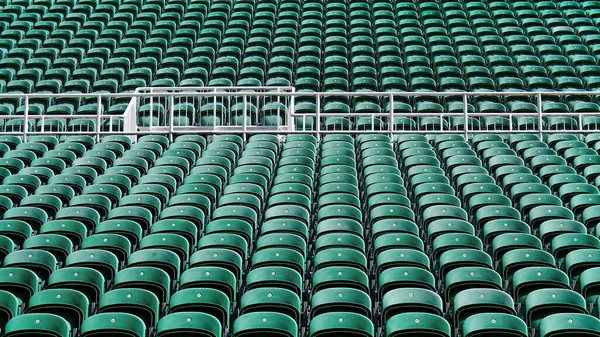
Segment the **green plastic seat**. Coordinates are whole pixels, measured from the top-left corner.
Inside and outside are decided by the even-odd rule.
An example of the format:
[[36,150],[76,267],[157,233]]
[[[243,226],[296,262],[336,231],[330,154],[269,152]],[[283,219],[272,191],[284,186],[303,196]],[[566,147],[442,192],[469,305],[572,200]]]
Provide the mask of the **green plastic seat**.
[[434,314],[419,312],[421,313],[403,313],[390,317],[386,322],[386,337],[400,337],[417,335],[427,337],[447,337],[451,336],[451,331],[450,324],[443,318]]
[[81,326],[80,335],[83,337],[90,336],[92,337],[108,333],[113,336],[124,337],[144,337],[146,332],[146,327],[141,319],[131,314],[125,313],[114,313],[102,313],[94,315],[85,320]]
[[536,237],[530,234],[520,233],[505,233],[497,236],[493,239],[491,247],[492,249],[492,255],[495,261],[500,261],[503,255],[507,252],[514,249],[531,248],[536,249],[541,249],[542,245],[541,241]]
[[28,207],[24,206],[22,207],[18,207],[12,208],[8,210],[4,213],[3,219],[8,220],[20,220],[28,222],[32,227],[35,230],[39,229],[41,225],[47,221],[48,217],[46,212],[40,208],[34,207]]
[[490,335],[502,335],[520,337],[524,337],[528,336],[527,326],[523,320],[513,315],[501,313],[482,313],[469,316],[463,323],[462,328],[462,332],[465,337],[472,337]]
[[101,273],[94,269],[83,267],[65,267],[53,272],[47,280],[46,289],[69,289],[76,290],[84,294],[90,303],[97,303],[99,299],[104,292],[105,284],[105,280]]
[[269,311],[277,312],[287,315],[296,321],[300,318],[300,313],[301,307],[300,298],[295,294],[289,290],[276,288],[270,289],[259,288],[251,290],[245,293],[240,300],[240,307],[241,315],[254,312],[260,312],[269,308]]
[[462,327],[465,320],[475,314],[490,312],[495,313],[515,314],[513,299],[509,295],[502,291],[497,289],[472,288],[459,292],[454,298],[453,306],[454,310],[454,323]]
[[128,313],[137,316],[149,327],[155,326],[158,320],[159,312],[159,299],[150,291],[142,289],[116,289],[105,293],[101,298],[98,304],[98,313]]
[[64,318],[73,327],[79,327],[83,321],[88,317],[88,312],[89,302],[87,297],[82,293],[76,290],[66,289],[49,289],[37,293],[31,297],[28,303],[27,310],[24,312],[28,314],[36,313],[40,314],[42,313],[53,314]]
[[382,298],[388,292],[397,288],[420,288],[435,291],[435,280],[433,274],[426,269],[412,266],[403,266],[401,267],[392,267],[384,270],[379,274],[378,283],[379,297]]
[[216,318],[209,314],[198,312],[181,312],[169,314],[160,319],[156,328],[156,337],[171,337],[178,336],[182,334],[193,337],[220,337],[222,328],[219,322]]
[[558,261],[562,262],[568,253],[575,250],[583,248],[598,248],[599,244],[599,240],[594,236],[588,234],[572,233],[565,233],[557,236],[552,239],[551,245],[551,251],[554,256]]
[[58,234],[39,234],[31,237],[24,241],[22,247],[25,249],[38,249],[43,250],[49,252],[54,255],[57,261],[61,262],[65,260],[68,255],[73,251],[73,244],[70,239],[62,235]]
[[0,290],[0,321],[4,326],[11,319],[16,316],[20,314],[22,303],[21,299],[7,291]]
[[33,230],[27,222],[19,220],[0,220],[0,235],[4,236],[8,238],[16,245],[22,245],[23,241],[24,241],[33,234]]
[[575,334],[583,336],[599,336],[600,322],[597,318],[587,314],[567,313],[556,313],[545,318],[539,323],[540,337],[553,337],[566,336],[571,334]]
[[554,314],[571,313],[576,314],[580,313],[585,314],[587,311],[585,300],[582,296],[574,291],[567,289],[538,289],[529,293],[525,301],[525,320],[531,327],[538,328],[542,320],[546,317]]
[[395,315],[408,312],[414,312],[427,313],[441,315],[442,311],[442,299],[434,292],[430,290],[418,288],[400,288],[391,290],[384,295],[381,303],[382,317],[381,315],[382,322],[386,322]]
[[235,301],[236,297],[236,279],[234,274],[224,268],[208,266],[206,267],[195,267],[187,270],[182,273],[180,279],[180,290],[184,289],[199,288],[215,289],[227,295],[230,301]]
[[37,335],[57,337],[67,337],[71,335],[71,325],[63,318],[53,314],[37,313],[19,315],[8,322],[3,330],[3,336]]
[[57,260],[52,254],[44,250],[38,249],[22,249],[24,250],[15,251],[9,254],[4,258],[3,267],[15,267],[28,269],[34,272],[41,279],[46,279],[57,267]]
[[253,312],[251,313],[247,313],[237,318],[233,324],[233,329],[232,336],[244,336],[256,334],[284,337],[296,337],[298,333],[297,323],[290,317],[284,314],[273,312]]
[[361,336],[368,337],[374,335],[374,330],[373,323],[367,318],[358,314],[347,312],[333,312],[329,313],[325,313],[316,317],[311,320],[309,328],[309,336],[338,336],[342,334],[349,334],[353,336]]

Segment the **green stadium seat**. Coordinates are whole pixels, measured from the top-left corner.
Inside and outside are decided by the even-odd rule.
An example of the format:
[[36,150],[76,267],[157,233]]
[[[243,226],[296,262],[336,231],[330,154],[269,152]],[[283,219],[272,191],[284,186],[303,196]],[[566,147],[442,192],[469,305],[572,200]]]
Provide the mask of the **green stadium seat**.
[[159,320],[156,330],[156,335],[162,337],[172,336],[183,333],[190,336],[196,336],[217,337],[221,336],[221,332],[222,328],[217,319],[212,316],[211,315],[199,312],[181,312],[169,314]]
[[111,333],[112,335],[126,337],[124,336],[143,337],[146,332],[146,327],[141,319],[131,314],[125,313],[102,313],[91,316],[83,322],[80,332],[81,336],[93,336],[102,333]]
[[17,336],[25,334],[38,334],[59,337],[68,337],[71,333],[71,326],[66,320],[59,316],[53,314],[39,313],[32,313],[20,315],[10,320],[6,325],[4,329],[4,335],[9,336]]

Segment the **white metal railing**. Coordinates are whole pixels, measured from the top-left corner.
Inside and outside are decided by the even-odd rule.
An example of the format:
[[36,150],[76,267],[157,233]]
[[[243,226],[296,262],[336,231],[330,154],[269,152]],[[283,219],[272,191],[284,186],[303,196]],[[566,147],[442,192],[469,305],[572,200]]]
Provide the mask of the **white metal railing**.
[[[137,103],[139,108],[147,110],[150,106],[150,114],[143,116],[151,122],[141,126],[138,119],[138,130],[146,131],[151,133],[168,131],[169,134],[195,133],[215,134],[220,133],[240,133],[244,135],[258,133],[286,133],[294,131],[294,123],[295,89],[291,87],[187,87],[181,88],[151,87],[138,89],[137,93],[144,96],[138,96]],[[275,113],[274,123],[258,123],[258,117],[263,109],[270,105],[276,108]],[[180,108],[190,106],[194,106],[194,116],[188,116],[186,111]],[[165,108],[165,113],[162,117],[155,114],[155,106]]]
[[[76,134],[87,134],[99,137],[106,134],[121,134],[134,137],[145,134],[163,134],[172,136],[178,134],[203,134],[236,133],[244,136],[261,133],[282,134],[304,133],[319,136],[326,133],[387,133],[391,135],[403,133],[463,133],[467,137],[472,134],[491,132],[498,133],[585,133],[600,132],[600,123],[584,128],[585,118],[600,117],[600,111],[566,112],[544,112],[543,105],[546,101],[562,101],[588,97],[595,98],[600,97],[600,91],[522,92],[296,92],[293,87],[153,87],[136,89],[134,93],[95,93],[91,94],[69,93],[54,94],[34,93],[30,94],[12,93],[0,94],[0,105],[11,104],[23,107],[23,114],[0,115],[0,122],[4,127],[0,134],[14,134],[24,136],[43,134],[67,135]],[[96,114],[85,114],[37,115],[32,113],[31,102],[36,99],[45,99],[54,102],[61,99],[77,99],[88,102],[96,102]],[[510,99],[519,99],[530,102],[536,106],[535,111],[522,112],[483,113],[469,111],[469,104],[477,100],[503,102]],[[434,112],[394,111],[394,102],[409,101],[413,107],[416,100],[434,99],[445,101],[451,100],[462,103],[462,112]],[[393,122],[400,117],[415,119],[437,116],[442,124],[449,118],[462,118],[464,128],[451,130],[414,128],[408,129],[396,129]],[[373,101],[388,108],[381,112],[323,112],[327,102],[340,101],[349,102],[353,100]],[[333,128],[333,130],[324,129],[321,124],[330,117],[343,117],[354,120],[361,118],[371,119],[373,128],[366,130]],[[508,119],[508,129],[495,130],[475,129],[469,126],[469,119],[481,117],[502,117]],[[558,130],[543,129],[544,122],[548,117],[573,117],[577,127]],[[122,113],[107,115],[103,103],[116,99],[128,102]],[[524,130],[516,129],[514,123],[520,117],[533,117],[537,122],[537,127]],[[78,120],[94,120],[95,129],[69,128],[69,121]],[[47,121],[67,121],[64,130],[48,130]],[[298,103],[314,102],[314,110],[299,112],[294,111]],[[375,129],[376,119],[384,120],[385,127]],[[310,119],[314,120],[314,128],[306,128],[306,122]],[[296,120],[303,121],[304,127],[295,126]],[[265,123],[266,110],[270,119]],[[9,121],[22,120],[20,124]]]

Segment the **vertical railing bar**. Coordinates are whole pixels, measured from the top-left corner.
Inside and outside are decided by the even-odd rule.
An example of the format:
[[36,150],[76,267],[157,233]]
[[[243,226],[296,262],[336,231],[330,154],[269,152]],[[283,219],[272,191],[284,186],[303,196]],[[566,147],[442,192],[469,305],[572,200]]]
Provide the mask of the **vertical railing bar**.
[[542,94],[540,93],[537,94],[537,99],[538,127],[538,133],[540,140],[543,140],[543,135],[542,126],[543,122],[542,111]]
[[463,97],[463,104],[464,124],[464,136],[466,141],[468,142],[469,138],[469,132],[468,113],[468,98],[467,94],[464,94]]
[[[295,122],[295,97],[293,94],[289,100],[290,109],[289,107],[288,112],[288,117],[287,115],[288,121],[288,130],[294,131],[296,129]],[[295,92],[292,88],[291,93]]]
[[213,129],[215,129],[216,125],[217,104],[217,97],[216,92],[217,94],[217,90],[216,86],[213,90],[214,95],[213,104]]
[[[442,131],[443,133],[444,127],[444,123],[443,116],[444,114],[442,109],[442,112],[440,114],[440,131]],[[434,128],[433,130],[435,130]],[[427,128],[426,129],[427,131]]]
[[97,98],[97,107],[96,126],[96,142],[100,142],[101,118],[102,111],[101,107],[102,107],[101,101],[102,103],[102,97],[100,93]]
[[[374,127],[375,122],[375,118],[376,118],[374,114],[372,114],[371,117],[371,130],[374,131],[375,131],[375,125]],[[357,122],[359,118],[360,120],[360,117],[359,117],[355,119]],[[379,118],[378,116],[377,118]]]
[[318,93],[316,93],[316,113],[315,111],[316,119],[316,131],[317,141],[320,142],[320,131],[321,127],[320,122],[320,111],[321,107],[320,100],[320,94]]
[[389,103],[390,107],[390,114],[388,124],[389,133],[390,137],[391,140],[394,141],[393,137],[394,135],[394,97],[392,93],[390,93]]
[[[151,132],[153,128],[153,104],[154,96],[152,95],[150,97],[150,109],[149,128]],[[150,88],[150,94],[152,94],[154,88]],[[160,105],[160,98],[158,98],[159,102],[159,107]],[[160,115],[159,113],[158,119],[160,119]],[[160,124],[160,121],[159,122]]]
[[243,97],[243,114],[242,119],[243,125],[242,130],[243,128],[243,139],[245,143],[247,139],[247,124],[246,126],[247,120],[247,98],[245,94]]
[[174,125],[174,93],[170,93],[169,98],[170,98],[169,117],[169,138],[171,142],[173,141]]
[[28,125],[29,121],[29,96],[27,95],[25,95],[24,102],[24,116],[23,135],[23,142],[27,142]]
[[371,130],[373,130],[374,132],[375,128],[374,126],[375,122],[375,116],[373,113],[371,116]]
[[[130,118],[126,116],[122,119],[124,119],[123,126],[123,130],[127,130],[132,128],[132,124],[131,120],[134,118],[138,119],[139,109],[141,108],[142,104],[141,104],[143,101],[141,97],[136,97],[134,101],[135,102],[132,111],[129,111]],[[136,93],[140,92],[142,91],[137,89],[133,92]],[[110,131],[112,131],[112,115],[111,118],[111,127]],[[135,132],[136,130],[137,132],[137,126],[136,128]]]
[[[281,120],[280,119],[280,115],[281,111],[280,110],[281,98],[278,94],[277,96],[277,130],[280,130],[281,125],[280,124]],[[279,95],[280,91],[280,89],[278,86],[277,88],[277,92]]]
[[582,118],[582,113],[580,112],[578,112],[578,122],[580,134],[579,136],[580,140],[582,137],[584,138],[582,134],[583,129]]

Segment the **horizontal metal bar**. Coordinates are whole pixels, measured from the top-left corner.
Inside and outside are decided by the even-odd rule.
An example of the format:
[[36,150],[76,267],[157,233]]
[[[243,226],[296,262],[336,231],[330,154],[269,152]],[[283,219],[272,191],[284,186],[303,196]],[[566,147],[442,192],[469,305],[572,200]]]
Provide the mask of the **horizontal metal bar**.
[[[169,130],[164,131],[156,130],[149,131],[147,130],[141,130],[137,131],[102,131],[98,132],[94,131],[82,131],[44,132],[34,131],[28,132],[28,135],[94,135],[98,134],[103,135],[124,135],[128,136],[137,135],[145,135],[149,134],[156,135],[169,135]],[[464,130],[395,130],[393,134],[421,134],[425,135],[434,134],[463,134]],[[283,135],[290,134],[316,134],[316,130],[256,130],[248,129],[247,134],[263,134],[265,133]],[[389,134],[389,130],[323,130],[322,128],[321,133],[328,134]],[[479,130],[469,129],[469,134],[488,134],[492,133],[499,134],[519,134],[527,133],[536,134],[539,130]],[[600,130],[541,130],[545,134],[584,134],[599,133]],[[213,129],[191,129],[183,130],[175,129],[172,133],[176,135],[191,134],[219,134]],[[0,132],[1,135],[22,135],[22,132]],[[243,130],[227,130],[228,133],[235,134],[242,134]]]
[[275,91],[271,92],[239,92],[235,91],[231,92],[221,91],[203,92],[193,92],[188,88],[183,88],[188,91],[174,92],[155,92],[156,90],[146,93],[139,92],[129,93],[63,93],[55,94],[33,93],[26,94],[18,93],[4,93],[0,94],[0,99],[4,99],[23,98],[27,97],[32,98],[95,98],[99,96],[105,98],[161,97],[169,97],[173,96],[184,97],[188,96],[209,97],[253,96],[292,97],[388,97],[392,95],[395,97],[459,97],[464,95],[482,97],[498,96],[507,97],[515,97],[534,96],[538,95],[555,97],[558,96],[575,96],[600,95],[600,91],[569,91],[539,92],[535,91],[531,92],[280,92]]
[[170,90],[190,90],[209,91],[213,92],[216,90],[269,90],[288,90],[292,91],[296,89],[290,86],[284,87],[262,86],[233,86],[231,87],[141,87],[136,89],[137,92],[144,91]]
[[[394,111],[394,117],[407,117],[411,118],[426,117],[465,117],[464,113],[455,113],[443,112],[439,113],[431,112],[415,113],[417,112],[398,112]],[[520,113],[510,112],[492,113],[468,112],[468,117],[506,117],[510,116],[517,117],[523,117],[538,116],[538,112],[524,112]],[[322,117],[377,117],[388,117],[391,113],[345,113],[341,112],[337,113],[326,113],[322,112],[318,115]],[[600,111],[598,112],[589,112],[571,113],[567,112],[563,113],[552,113],[546,112],[541,114],[544,117],[569,117],[590,116],[600,116]],[[291,116],[300,117],[316,117],[316,113],[300,113],[294,112]]]
[[[406,117],[410,118],[427,117],[463,117],[464,113],[454,113],[444,112],[440,113],[430,112],[419,113],[411,112],[394,112],[394,117]],[[508,117],[509,115],[515,117],[532,117],[539,115],[535,112],[527,112],[517,113],[509,112],[493,113],[469,112],[468,117]],[[386,112],[376,113],[326,113],[322,112],[319,115],[323,117],[389,117],[390,113]],[[44,119],[48,120],[61,119],[88,119],[97,118],[98,115],[93,115],[88,114],[84,115],[29,115],[29,119]],[[569,112],[561,113],[542,113],[543,117],[559,117],[600,116],[600,111],[598,112],[587,112],[573,113]],[[114,115],[101,114],[100,119],[119,119],[124,118],[124,114]],[[294,117],[316,117],[317,113],[299,113],[295,112],[290,115]],[[5,119],[23,119],[25,115],[0,115],[0,120]]]
[[[43,119],[47,120],[62,119],[90,119],[97,118],[98,114],[89,115],[91,114],[82,115],[31,115],[31,114],[27,116],[30,119]],[[123,114],[117,115],[112,114],[110,115],[104,114],[100,114],[100,118],[105,119],[115,118],[117,119],[121,119],[125,116]],[[23,119],[25,115],[0,115],[0,119]]]

